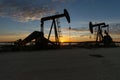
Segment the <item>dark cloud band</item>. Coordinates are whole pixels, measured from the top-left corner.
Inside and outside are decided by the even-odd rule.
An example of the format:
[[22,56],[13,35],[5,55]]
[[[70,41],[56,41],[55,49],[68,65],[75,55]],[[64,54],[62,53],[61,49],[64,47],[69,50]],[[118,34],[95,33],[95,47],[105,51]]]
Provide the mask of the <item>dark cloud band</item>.
[[[43,15],[49,14],[54,12],[55,10],[55,8],[53,4],[57,1],[57,2],[61,0],[58,0],[0,0],[0,16],[3,17],[9,17],[19,21],[23,21],[36,20],[40,19]],[[64,0],[62,0],[62,1],[66,1]]]

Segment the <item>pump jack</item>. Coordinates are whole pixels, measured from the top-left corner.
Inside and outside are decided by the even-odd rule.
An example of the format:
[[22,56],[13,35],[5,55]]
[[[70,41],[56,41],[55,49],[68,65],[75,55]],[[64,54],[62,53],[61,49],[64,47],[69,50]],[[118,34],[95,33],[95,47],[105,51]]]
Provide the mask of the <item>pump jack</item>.
[[[104,23],[91,24],[93,23],[91,22],[89,22],[89,28],[91,33],[93,34],[93,27],[97,27],[97,33],[96,40],[96,44],[100,45],[99,44],[99,42],[103,42],[104,45],[108,45],[112,42],[112,38],[111,38],[109,34],[108,36],[109,29],[109,25],[107,23],[107,25]],[[103,36],[102,32],[102,28],[107,28],[107,30],[105,30],[105,32],[106,36]],[[106,39],[106,37],[107,37],[107,38]],[[108,39],[108,37],[109,37],[109,38]]]
[[58,32],[57,30],[58,26],[56,26],[56,20],[57,18],[66,17],[66,18],[69,24],[70,22],[70,17],[66,9],[64,9],[64,13],[62,14],[55,15],[46,17],[43,17],[41,20],[41,32],[45,33],[44,32],[44,21],[51,20],[52,20],[52,22],[50,30],[48,37],[48,41],[49,40],[53,26],[54,26],[55,38],[55,43],[56,45],[60,45],[59,39]]
[[[70,17],[66,9],[64,9],[64,13],[62,14],[55,15],[41,18],[41,31],[35,31],[29,35],[23,40],[19,39],[16,43],[15,41],[15,45],[20,46],[24,46],[31,41],[35,39],[35,45],[39,46],[37,47],[45,48],[49,47],[49,44],[56,46],[59,46],[60,45],[58,33],[57,28],[58,28],[56,24],[56,20],[57,18],[66,17],[66,18],[69,24],[70,22]],[[50,31],[48,37],[48,39],[44,37],[44,21],[48,21],[46,20],[52,20],[52,25],[51,23]],[[55,43],[51,41],[50,42],[50,37],[53,26],[54,26],[55,38]]]

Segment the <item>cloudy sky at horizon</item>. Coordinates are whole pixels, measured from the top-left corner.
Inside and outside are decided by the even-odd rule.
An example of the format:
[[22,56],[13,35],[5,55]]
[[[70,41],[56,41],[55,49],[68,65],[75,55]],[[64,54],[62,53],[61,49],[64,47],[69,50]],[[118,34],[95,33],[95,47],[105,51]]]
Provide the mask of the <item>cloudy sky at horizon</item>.
[[[6,41],[10,40],[13,41],[22,38],[22,39],[24,38],[32,32],[36,30],[39,31],[40,29],[40,19],[45,16],[49,16],[55,14],[56,12],[63,13],[63,11],[65,8],[67,9],[69,13],[71,18],[71,22],[70,26],[72,27],[71,36],[71,38],[82,39],[79,41],[86,39],[86,36],[88,39],[90,35],[91,35],[89,31],[89,21],[96,22],[105,22],[108,24],[110,24],[111,33],[114,38],[120,38],[120,9],[119,11],[120,4],[119,6],[120,1],[118,0],[0,0],[0,41]],[[60,19],[61,23],[62,31],[63,29],[62,34],[63,36],[67,36],[69,35],[68,33],[69,31],[67,30],[69,26],[65,18],[61,18],[63,19]],[[48,22],[46,22],[46,31],[49,31],[50,23]],[[66,34],[65,32],[66,30]],[[47,32],[46,33],[47,35]]]

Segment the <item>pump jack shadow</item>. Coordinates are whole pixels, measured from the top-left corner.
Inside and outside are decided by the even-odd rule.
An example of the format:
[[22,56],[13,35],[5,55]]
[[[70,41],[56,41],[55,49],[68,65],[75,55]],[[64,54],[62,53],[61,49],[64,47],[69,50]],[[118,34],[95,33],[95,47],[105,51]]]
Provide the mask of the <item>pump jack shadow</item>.
[[99,58],[103,58],[104,56],[100,54],[91,54],[88,56]]

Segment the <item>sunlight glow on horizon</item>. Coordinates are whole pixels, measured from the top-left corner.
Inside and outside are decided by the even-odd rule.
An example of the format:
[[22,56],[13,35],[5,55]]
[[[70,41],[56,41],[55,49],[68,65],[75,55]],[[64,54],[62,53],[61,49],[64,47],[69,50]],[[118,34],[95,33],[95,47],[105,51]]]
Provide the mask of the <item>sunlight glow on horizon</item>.
[[[69,36],[64,36],[60,38],[60,42],[78,42],[91,41],[95,41],[95,38],[91,38],[90,40],[90,36],[86,36],[82,37],[79,36],[73,37],[71,35],[70,39]],[[13,35],[9,36],[0,36],[0,42],[6,42],[9,41],[7,42],[12,41],[13,42],[19,39],[23,39],[22,40],[28,36],[28,34],[26,37],[26,33],[23,37],[23,35],[19,36],[11,36]],[[113,38],[113,41],[120,41],[120,38],[117,37],[113,35],[110,36]],[[53,37],[49,40],[54,41],[54,37]],[[120,35],[119,34],[119,36],[120,36]]]
[[[60,37],[60,42],[76,42],[91,41],[95,41],[95,37],[93,33],[92,35],[89,30],[88,32],[88,29],[78,29],[80,28],[76,29],[78,28],[73,28],[70,30],[70,34],[69,35],[69,31],[68,27],[62,27],[61,31],[62,35],[62,37]],[[21,31],[21,34],[19,30],[19,33],[17,33],[17,30],[15,34],[11,33],[12,34],[7,33],[4,35],[5,34],[1,35],[0,36],[0,42],[9,41],[15,41],[19,39],[23,39],[22,40],[24,39],[34,31],[23,31],[25,30]],[[110,31],[110,34],[114,41],[120,41],[120,34],[112,33]],[[49,28],[48,26],[46,29],[45,27],[45,35],[43,35],[47,38],[48,38]],[[54,30],[52,30],[52,33],[50,39],[51,41],[55,41],[54,35],[55,37],[54,32]]]

